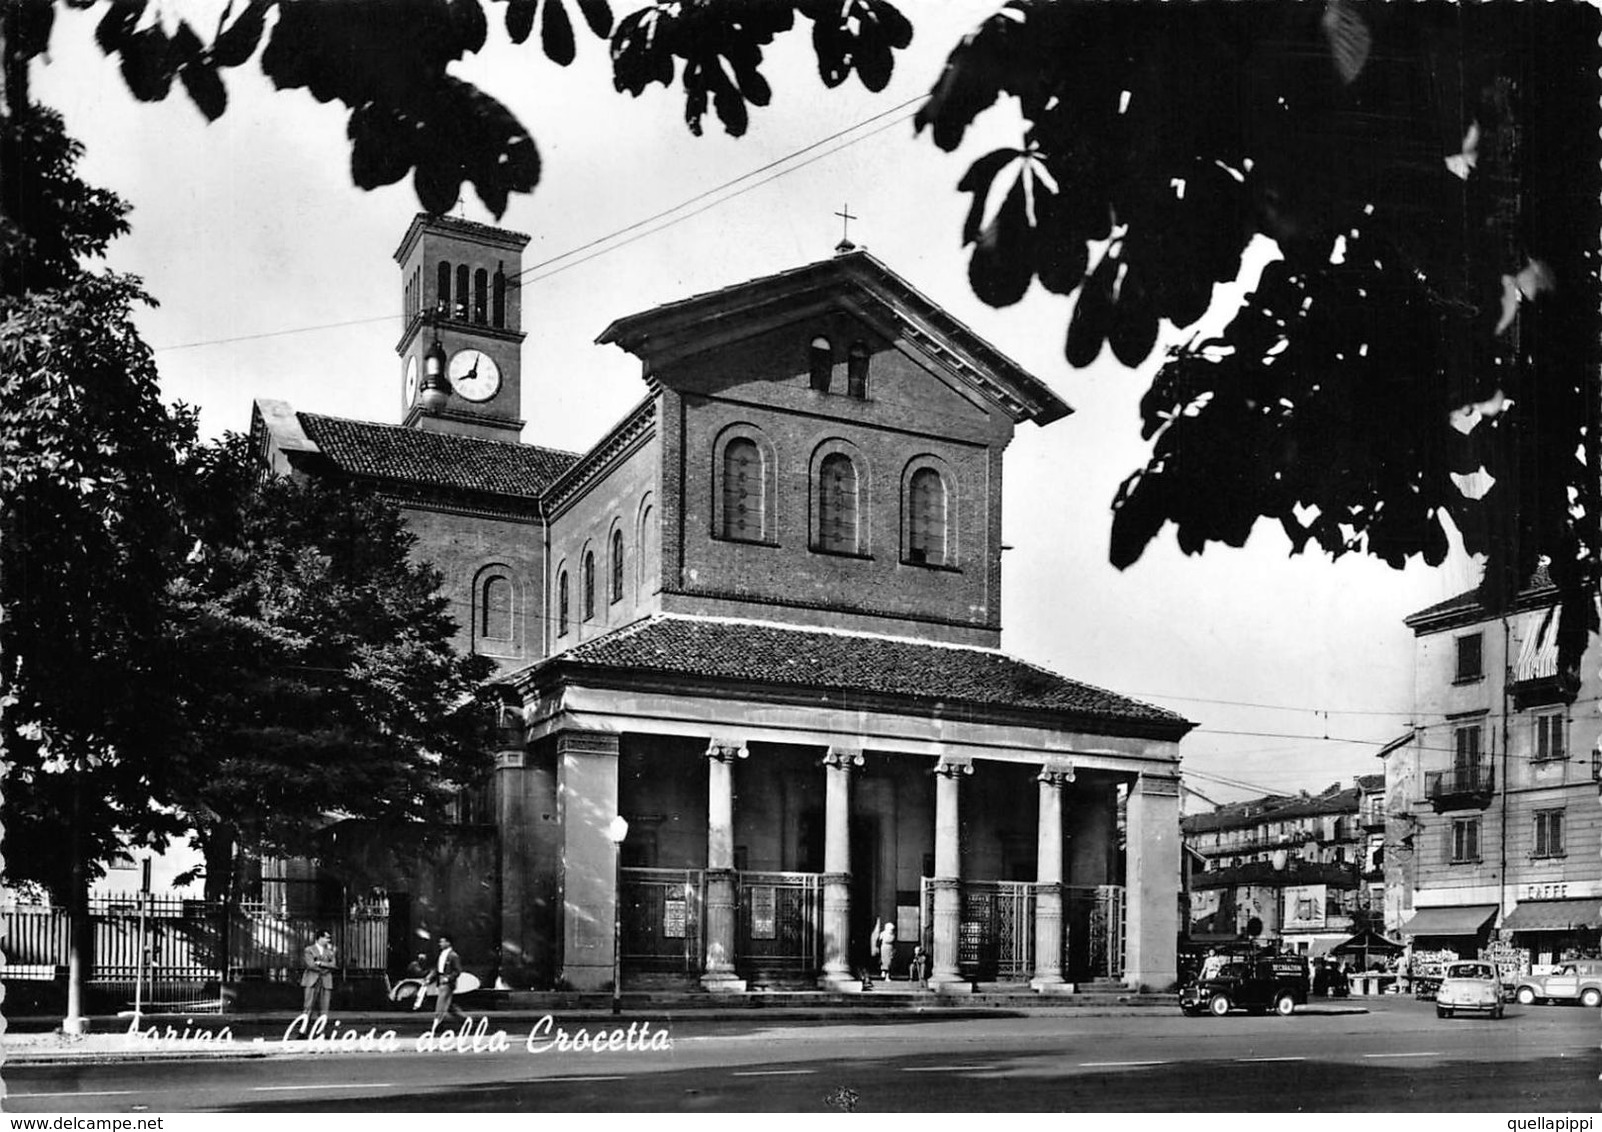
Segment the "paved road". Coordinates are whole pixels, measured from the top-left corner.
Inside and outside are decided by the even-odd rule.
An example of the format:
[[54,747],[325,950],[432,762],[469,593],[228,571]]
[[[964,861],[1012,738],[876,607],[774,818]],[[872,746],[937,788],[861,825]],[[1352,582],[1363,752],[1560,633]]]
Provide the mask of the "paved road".
[[1595,1112],[1602,1092],[1596,1011],[1561,1007],[1511,1008],[1505,1019],[1437,1019],[1430,1004],[1385,998],[1367,1014],[1183,1018],[1169,1013],[1094,1018],[1065,1014],[954,1020],[880,1020],[870,1025],[671,1021],[672,1049],[607,1052],[527,1051],[527,1026],[508,1031],[509,1052],[416,1052],[413,1032],[393,1054],[332,1053],[222,1062],[190,1060],[138,1065],[6,1066],[7,1111],[550,1111],[815,1111],[836,1105],[864,1111],[918,1110],[1273,1111],[1430,1111]]

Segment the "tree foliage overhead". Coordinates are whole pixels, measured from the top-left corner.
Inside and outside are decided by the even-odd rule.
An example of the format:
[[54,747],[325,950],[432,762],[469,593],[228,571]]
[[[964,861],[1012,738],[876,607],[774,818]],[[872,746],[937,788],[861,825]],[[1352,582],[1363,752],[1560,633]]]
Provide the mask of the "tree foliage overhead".
[[[652,83],[684,87],[687,125],[698,135],[709,107],[733,136],[746,132],[750,106],[767,106],[772,92],[761,72],[763,46],[794,27],[797,14],[810,23],[821,79],[834,88],[855,72],[869,90],[883,90],[893,70],[892,52],[911,43],[912,26],[887,0],[661,0],[616,21],[608,0],[372,0],[340,0],[336,3],[236,0],[226,6],[215,27],[199,27],[167,13],[159,0],[68,0],[74,7],[100,8],[95,40],[106,54],[117,58],[130,92],[140,101],[164,100],[178,84],[209,121],[220,117],[228,107],[224,72],[255,60],[278,89],[304,89],[318,100],[347,106],[353,182],[365,190],[396,183],[410,175],[421,204],[436,214],[452,208],[467,183],[495,216],[504,212],[510,193],[530,193],[540,181],[540,159],[532,136],[505,105],[478,87],[447,72],[449,65],[483,49],[493,20],[519,45],[536,35],[546,59],[565,67],[577,57],[574,11],[592,36],[609,41],[617,88],[638,95]],[[27,17],[14,40],[23,59],[45,52],[55,17],[52,0],[19,0]]]
[[1064,337],[1067,361],[1084,367],[1106,347],[1131,367],[1151,354],[1161,320],[1187,327],[1207,309],[1214,284],[1235,278],[1251,237],[1269,236],[1281,251],[1223,333],[1172,351],[1141,404],[1152,458],[1115,499],[1112,561],[1129,565],[1169,522],[1187,553],[1214,541],[1241,546],[1261,517],[1281,523],[1298,551],[1313,542],[1332,555],[1360,549],[1398,566],[1413,554],[1437,564],[1446,556],[1448,519],[1489,563],[1486,595],[1495,608],[1546,558],[1574,616],[1564,618],[1569,659],[1594,623],[1598,549],[1596,167],[1574,159],[1593,152],[1599,124],[1595,45],[1602,18],[1590,5],[1100,4],[1013,0],[958,47],[917,121],[942,148],[954,149],[979,113],[1008,98],[1025,120],[1021,145],[978,158],[960,185],[975,198],[964,233],[975,294],[997,306],[1019,300],[1031,283],[1076,298]]
[[259,855],[316,855],[321,845],[318,833],[334,815],[405,826],[441,817],[452,786],[474,783],[485,769],[489,716],[476,699],[491,662],[455,651],[455,630],[436,570],[410,560],[414,540],[394,507],[357,487],[326,480],[258,479],[245,439],[235,436],[196,452],[188,466],[184,514],[197,543],[171,584],[167,642],[175,741],[155,789],[194,829],[207,858],[208,898],[224,899],[238,848]]

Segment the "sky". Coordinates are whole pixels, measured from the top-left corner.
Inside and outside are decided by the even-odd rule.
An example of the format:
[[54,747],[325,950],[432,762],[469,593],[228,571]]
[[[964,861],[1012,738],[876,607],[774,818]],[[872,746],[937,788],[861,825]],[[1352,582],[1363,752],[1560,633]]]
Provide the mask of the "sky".
[[[827,257],[842,235],[839,210],[850,208],[850,238],[1050,386],[1076,411],[1050,426],[1021,425],[1005,460],[1002,644],[1008,652],[1084,681],[1174,709],[1199,724],[1181,746],[1187,785],[1216,801],[1322,787],[1383,769],[1375,751],[1408,728],[1414,644],[1403,617],[1475,585],[1476,565],[1459,553],[1437,570],[1416,562],[1403,572],[1362,557],[1292,556],[1278,525],[1262,522],[1247,547],[1181,555],[1169,529],[1125,572],[1108,565],[1112,499],[1120,482],[1146,462],[1137,407],[1162,351],[1132,372],[1106,354],[1088,370],[1071,370],[1061,351],[1072,301],[1034,287],[1022,302],[998,311],[973,298],[960,233],[969,198],[955,187],[976,155],[1020,140],[1017,116],[1004,106],[987,112],[954,155],[913,133],[911,117],[959,38],[995,9],[995,0],[901,0],[917,31],[886,90],[870,94],[855,80],[830,92],[818,79],[805,25],[765,52],[773,103],[754,110],[747,136],[731,140],[710,115],[700,139],[683,126],[683,92],[654,86],[638,99],[614,92],[605,45],[581,32],[578,60],[566,70],[506,40],[495,3],[488,48],[452,68],[508,105],[531,131],[542,157],[542,183],[495,219],[467,189],[458,215],[530,234],[522,299],[525,442],[570,450],[587,449],[643,395],[637,360],[593,340],[616,317]],[[410,181],[367,193],[351,185],[344,110],[299,91],[275,92],[253,62],[228,73],[229,111],[209,125],[178,88],[164,103],[138,104],[93,41],[93,17],[60,9],[48,60],[34,64],[33,97],[59,110],[86,150],[80,174],[131,202],[133,232],[113,246],[108,265],[140,276],[161,305],[138,319],[155,352],[165,397],[198,407],[206,434],[247,429],[253,398],[285,400],[297,409],[398,424],[401,412],[401,277],[392,256],[418,206]],[[1221,326],[1243,288],[1221,286],[1207,320]],[[218,3],[163,4],[214,27]],[[1273,246],[1254,248],[1257,269]]]

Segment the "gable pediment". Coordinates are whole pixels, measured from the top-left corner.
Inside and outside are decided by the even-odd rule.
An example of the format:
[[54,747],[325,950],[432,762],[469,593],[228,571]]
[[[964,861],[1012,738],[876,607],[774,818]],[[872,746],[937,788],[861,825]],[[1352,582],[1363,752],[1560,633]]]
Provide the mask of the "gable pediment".
[[1072,411],[1050,389],[866,253],[855,251],[835,258],[665,305],[614,321],[596,341],[616,344],[642,358],[649,378],[671,385],[680,362],[729,349],[795,325],[850,316],[872,331],[885,344],[937,377],[943,386],[985,412],[1003,412],[1015,422],[1031,420],[1044,425]]

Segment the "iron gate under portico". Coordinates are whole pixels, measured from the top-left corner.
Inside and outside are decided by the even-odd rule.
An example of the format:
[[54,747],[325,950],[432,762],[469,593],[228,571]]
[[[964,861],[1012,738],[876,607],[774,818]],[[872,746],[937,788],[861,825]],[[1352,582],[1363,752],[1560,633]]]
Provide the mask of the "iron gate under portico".
[[[744,871],[735,874],[737,910],[735,961],[740,974],[811,976],[821,968],[822,885],[819,873]],[[698,976],[704,969],[706,872],[700,869],[628,868],[621,869],[622,961],[627,971]]]
[[[1031,882],[985,881],[962,881],[958,935],[958,970],[964,977],[980,981],[1024,981],[1035,971],[1035,931],[1036,885]],[[1124,886],[1102,885],[1098,886],[1062,886],[1063,942],[1063,975],[1069,982],[1121,977],[1124,971],[1126,899]],[[921,878],[922,902],[921,939],[926,952],[933,955],[933,891],[931,878]]]

